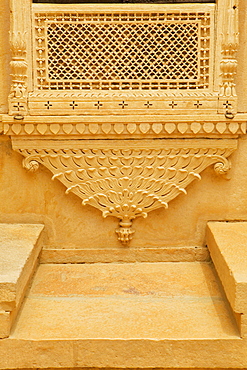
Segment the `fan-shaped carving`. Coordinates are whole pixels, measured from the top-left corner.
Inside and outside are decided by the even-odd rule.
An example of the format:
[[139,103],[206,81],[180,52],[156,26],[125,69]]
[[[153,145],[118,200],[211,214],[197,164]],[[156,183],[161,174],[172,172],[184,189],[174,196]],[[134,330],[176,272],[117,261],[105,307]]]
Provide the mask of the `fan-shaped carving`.
[[210,140],[210,147],[207,140],[199,140],[195,143],[176,140],[158,140],[141,143],[137,141],[128,141],[120,146],[110,142],[96,141],[87,145],[84,149],[82,144],[75,146],[75,149],[19,149],[20,153],[25,156],[24,167],[32,171],[36,170],[39,162],[44,165],[53,173],[53,179],[59,179],[67,188],[66,193],[72,192],[81,198],[83,206],[88,204],[97,208],[102,211],[103,217],[114,216],[120,219],[120,227],[116,230],[119,240],[126,245],[131,239],[134,232],[131,228],[132,221],[137,217],[147,217],[148,212],[161,207],[167,208],[169,202],[181,193],[186,193],[186,187],[195,179],[200,179],[200,174],[207,166],[215,164],[215,169],[219,174],[226,173],[230,166],[227,158],[235,148],[235,140]]

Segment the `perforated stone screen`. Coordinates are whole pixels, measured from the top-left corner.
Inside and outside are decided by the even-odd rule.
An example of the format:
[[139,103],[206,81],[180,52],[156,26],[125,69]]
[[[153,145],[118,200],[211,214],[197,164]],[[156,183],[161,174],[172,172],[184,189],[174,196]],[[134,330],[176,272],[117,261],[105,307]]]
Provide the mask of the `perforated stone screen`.
[[74,89],[193,89],[207,89],[209,85],[210,38],[212,21],[210,12],[141,12],[95,12],[91,13],[75,12],[40,12],[35,14],[36,58],[36,88],[41,89],[55,89],[59,90]]

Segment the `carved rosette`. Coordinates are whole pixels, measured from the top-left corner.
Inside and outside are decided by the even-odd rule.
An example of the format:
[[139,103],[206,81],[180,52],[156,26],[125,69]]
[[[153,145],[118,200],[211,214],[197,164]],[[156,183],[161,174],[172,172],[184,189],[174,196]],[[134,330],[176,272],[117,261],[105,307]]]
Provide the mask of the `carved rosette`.
[[214,164],[215,171],[219,174],[224,174],[230,169],[230,164],[227,158],[236,148],[236,140],[210,140],[210,144],[207,140],[199,140],[195,142],[191,140],[168,140],[143,141],[133,140],[120,144],[109,141],[96,141],[83,147],[77,141],[73,149],[50,149],[44,141],[41,149],[30,149],[16,148],[25,158],[23,162],[24,167],[31,171],[35,171],[40,163],[46,166],[53,174],[52,178],[60,180],[67,188],[66,193],[72,192],[81,198],[83,206],[88,204],[102,211],[103,217],[112,216],[117,217],[120,221],[119,227],[116,231],[118,239],[126,246],[132,238],[134,231],[131,227],[133,220],[138,217],[146,217],[150,211],[163,207],[167,208],[170,201],[182,193],[186,195],[186,188],[194,179],[200,179],[200,173],[207,167]]
[[[225,27],[226,31],[222,34],[222,59],[220,64],[222,81],[221,83],[219,95],[226,97],[236,97],[236,93],[234,79],[236,72],[237,67],[237,63],[236,56],[238,48],[238,34],[239,36],[238,27],[238,9],[236,4],[236,0],[227,0],[227,5],[225,9]],[[228,108],[227,113],[231,113]]]
[[15,115],[17,119],[22,119],[23,115],[27,115],[27,73],[26,50],[26,44],[25,37],[26,33],[19,32],[12,32],[10,35],[10,44],[12,52],[12,60],[10,64],[12,71],[12,80],[11,89],[9,97],[9,115]]

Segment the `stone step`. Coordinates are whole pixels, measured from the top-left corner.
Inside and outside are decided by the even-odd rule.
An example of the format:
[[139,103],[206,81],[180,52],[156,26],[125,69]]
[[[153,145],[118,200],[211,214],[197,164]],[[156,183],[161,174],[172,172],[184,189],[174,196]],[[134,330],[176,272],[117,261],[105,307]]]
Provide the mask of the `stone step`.
[[26,300],[12,337],[20,339],[92,339],[118,339],[171,339],[175,338],[192,339],[228,339],[238,337],[238,332],[227,306],[225,298],[222,294],[212,265],[205,263],[131,263],[129,264],[50,264],[40,265]]
[[[246,290],[245,241],[247,237],[247,223],[237,224],[209,223],[207,233],[208,246],[213,258],[214,264],[207,262],[158,262],[69,264],[49,263],[39,265],[29,290],[26,295],[9,337],[0,340],[0,369],[95,368],[211,368],[247,368],[247,351],[245,310]],[[23,252],[30,236],[27,231],[25,242],[21,238],[22,233],[18,232],[18,236],[5,245],[23,245]],[[14,271],[14,266],[18,265],[19,254],[13,255],[13,250],[9,256],[9,261],[13,260],[10,271]],[[18,270],[29,272],[29,280],[35,265],[20,264],[26,268]],[[37,262],[37,254],[40,249],[36,246],[30,249],[31,256],[36,249],[35,258],[30,260]],[[233,244],[236,252],[231,253]],[[40,231],[36,230],[38,236]]]
[[154,263],[40,264],[18,318],[9,338],[0,341],[0,368],[61,368],[88,367],[97,368],[108,367],[112,368],[187,367],[209,368],[214,367],[225,368],[224,354],[231,352],[230,362],[228,357],[228,366],[235,367],[246,348],[239,334],[238,328],[223,292],[212,264],[195,262],[165,263]]
[[234,312],[242,314],[247,312],[247,222],[209,222],[207,228],[207,241],[213,261],[224,288],[227,297]]

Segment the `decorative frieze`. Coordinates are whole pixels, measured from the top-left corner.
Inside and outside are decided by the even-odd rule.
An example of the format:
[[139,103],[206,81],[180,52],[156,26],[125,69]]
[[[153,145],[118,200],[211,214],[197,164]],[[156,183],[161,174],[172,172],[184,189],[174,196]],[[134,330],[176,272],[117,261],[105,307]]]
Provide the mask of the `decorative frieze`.
[[246,121],[242,120],[238,121],[229,119],[229,120],[202,121],[198,119],[193,121],[164,121],[157,119],[154,121],[137,121],[137,116],[133,121],[121,120],[114,120],[116,122],[96,120],[90,122],[86,120],[75,122],[72,119],[65,123],[58,120],[52,122],[44,123],[42,119],[39,123],[28,122],[4,121],[4,130],[5,134],[14,136],[17,135],[23,136],[30,135],[35,136],[39,135],[46,136],[51,136],[55,135],[62,136],[81,136],[87,138],[95,138],[99,137],[106,138],[113,137],[124,138],[139,137],[143,138],[148,137],[198,137],[208,135],[212,137],[239,135],[246,133]]
[[119,93],[102,95],[95,93],[81,94],[78,96],[75,94],[59,94],[54,98],[54,93],[35,96],[29,96],[29,111],[31,116],[58,116],[65,115],[76,116],[99,115],[127,115],[142,114],[177,115],[206,114],[211,115],[219,113],[225,113],[225,105],[229,105],[235,112],[237,109],[235,99],[231,98],[218,98],[218,96],[202,95],[189,95],[177,96],[166,94],[157,93],[153,94],[148,94],[138,93],[130,93]]

